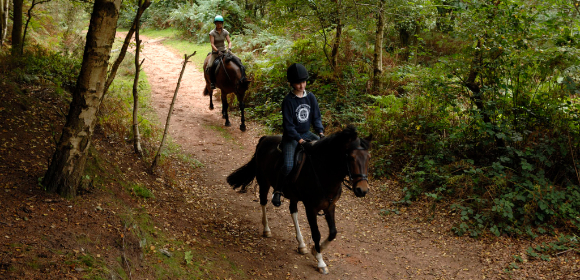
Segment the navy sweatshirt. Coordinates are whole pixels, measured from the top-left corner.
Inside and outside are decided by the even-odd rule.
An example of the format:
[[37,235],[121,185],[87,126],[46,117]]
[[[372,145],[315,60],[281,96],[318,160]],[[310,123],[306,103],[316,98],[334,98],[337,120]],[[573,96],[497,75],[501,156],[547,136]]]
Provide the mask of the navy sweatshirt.
[[317,134],[322,133],[324,130],[322,125],[321,116],[317,100],[312,92],[305,91],[305,95],[301,98],[298,98],[294,93],[289,93],[284,99],[282,103],[283,123],[283,139],[292,139],[297,141],[301,139],[300,135],[309,131],[311,123]]

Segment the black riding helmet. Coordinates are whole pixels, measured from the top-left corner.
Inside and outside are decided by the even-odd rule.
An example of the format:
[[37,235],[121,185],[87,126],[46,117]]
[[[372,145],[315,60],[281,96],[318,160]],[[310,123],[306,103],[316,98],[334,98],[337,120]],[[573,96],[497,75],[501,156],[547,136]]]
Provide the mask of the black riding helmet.
[[293,63],[287,70],[287,80],[292,84],[300,83],[307,80],[309,77],[308,73],[306,69],[303,65],[298,63]]

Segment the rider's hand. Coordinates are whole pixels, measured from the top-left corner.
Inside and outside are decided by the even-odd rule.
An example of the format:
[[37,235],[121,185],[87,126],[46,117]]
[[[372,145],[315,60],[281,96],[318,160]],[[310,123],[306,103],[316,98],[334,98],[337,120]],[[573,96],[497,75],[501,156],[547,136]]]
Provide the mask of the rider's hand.
[[324,133],[319,133],[320,140],[321,139],[323,139],[325,137]]

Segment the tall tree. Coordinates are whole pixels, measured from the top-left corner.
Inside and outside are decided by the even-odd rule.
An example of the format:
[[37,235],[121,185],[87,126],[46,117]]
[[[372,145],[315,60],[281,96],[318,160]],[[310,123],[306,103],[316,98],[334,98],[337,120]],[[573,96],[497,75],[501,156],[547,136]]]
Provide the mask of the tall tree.
[[381,83],[380,76],[383,71],[382,64],[382,53],[384,33],[384,12],[385,0],[379,0],[379,7],[377,13],[377,28],[375,40],[375,44],[373,70],[373,91],[377,92],[381,90]]
[[23,9],[23,0],[13,0],[13,18],[12,41],[12,55],[20,55],[20,46],[22,42],[22,35],[23,13],[22,15]]
[[0,47],[2,46],[5,39],[6,39],[7,35],[8,27],[7,29],[8,23],[10,1],[11,0],[0,0]]
[[65,126],[55,152],[52,157],[50,165],[43,179],[42,183],[49,192],[54,192],[66,197],[74,197],[81,181],[96,120],[96,113],[101,103],[107,71],[111,48],[114,41],[121,0],[95,0],[88,31],[81,70],[79,75]]

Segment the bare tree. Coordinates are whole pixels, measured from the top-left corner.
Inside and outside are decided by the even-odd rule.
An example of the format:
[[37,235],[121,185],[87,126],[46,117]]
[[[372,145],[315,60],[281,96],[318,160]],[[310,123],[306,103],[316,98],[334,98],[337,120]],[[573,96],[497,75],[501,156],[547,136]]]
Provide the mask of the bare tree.
[[194,53],[188,56],[187,54],[184,55],[185,59],[183,63],[183,65],[178,81],[174,94],[169,110],[167,118],[163,136],[161,141],[160,146],[154,159],[150,168],[152,172],[158,164],[159,157],[167,135],[171,116],[176,99],[180,84],[188,59],[196,54],[196,52],[194,52]]
[[27,20],[25,25],[24,32],[22,38],[22,40],[20,46],[20,53],[23,53],[23,50],[26,36],[30,20],[31,20],[32,16],[32,11],[33,9],[36,5],[52,1],[50,0],[45,0],[41,1],[33,0],[31,5],[27,12]]
[[119,51],[119,55],[115,61],[107,78],[105,85],[105,89],[102,98],[104,98],[106,94],[116,75],[118,69],[126,54],[128,48],[130,44],[131,39],[136,29],[141,17],[144,12],[151,4],[151,0],[139,0],[139,7],[132,25],[127,34],[120,52]]
[[7,29],[8,24],[9,10],[10,4],[10,0],[0,0],[0,46],[1,48],[7,36],[8,28]]
[[140,53],[141,47],[141,41],[139,37],[140,24],[138,22],[135,31],[135,39],[136,43],[135,54],[135,76],[133,86],[133,98],[134,102],[133,113],[133,131],[134,137],[133,141],[135,153],[139,155],[139,156],[143,156],[143,154],[140,142],[139,124],[138,120],[139,98],[138,85],[139,81],[139,77],[142,65],[144,61],[139,62]]
[[83,61],[75,89],[72,94],[73,98],[70,107],[65,126],[48,169],[42,181],[48,192],[54,192],[66,197],[74,197],[82,178],[87,157],[87,153],[90,146],[96,118],[96,113],[101,103],[111,50],[115,35],[120,7],[122,0],[95,0],[92,13],[84,51]]

